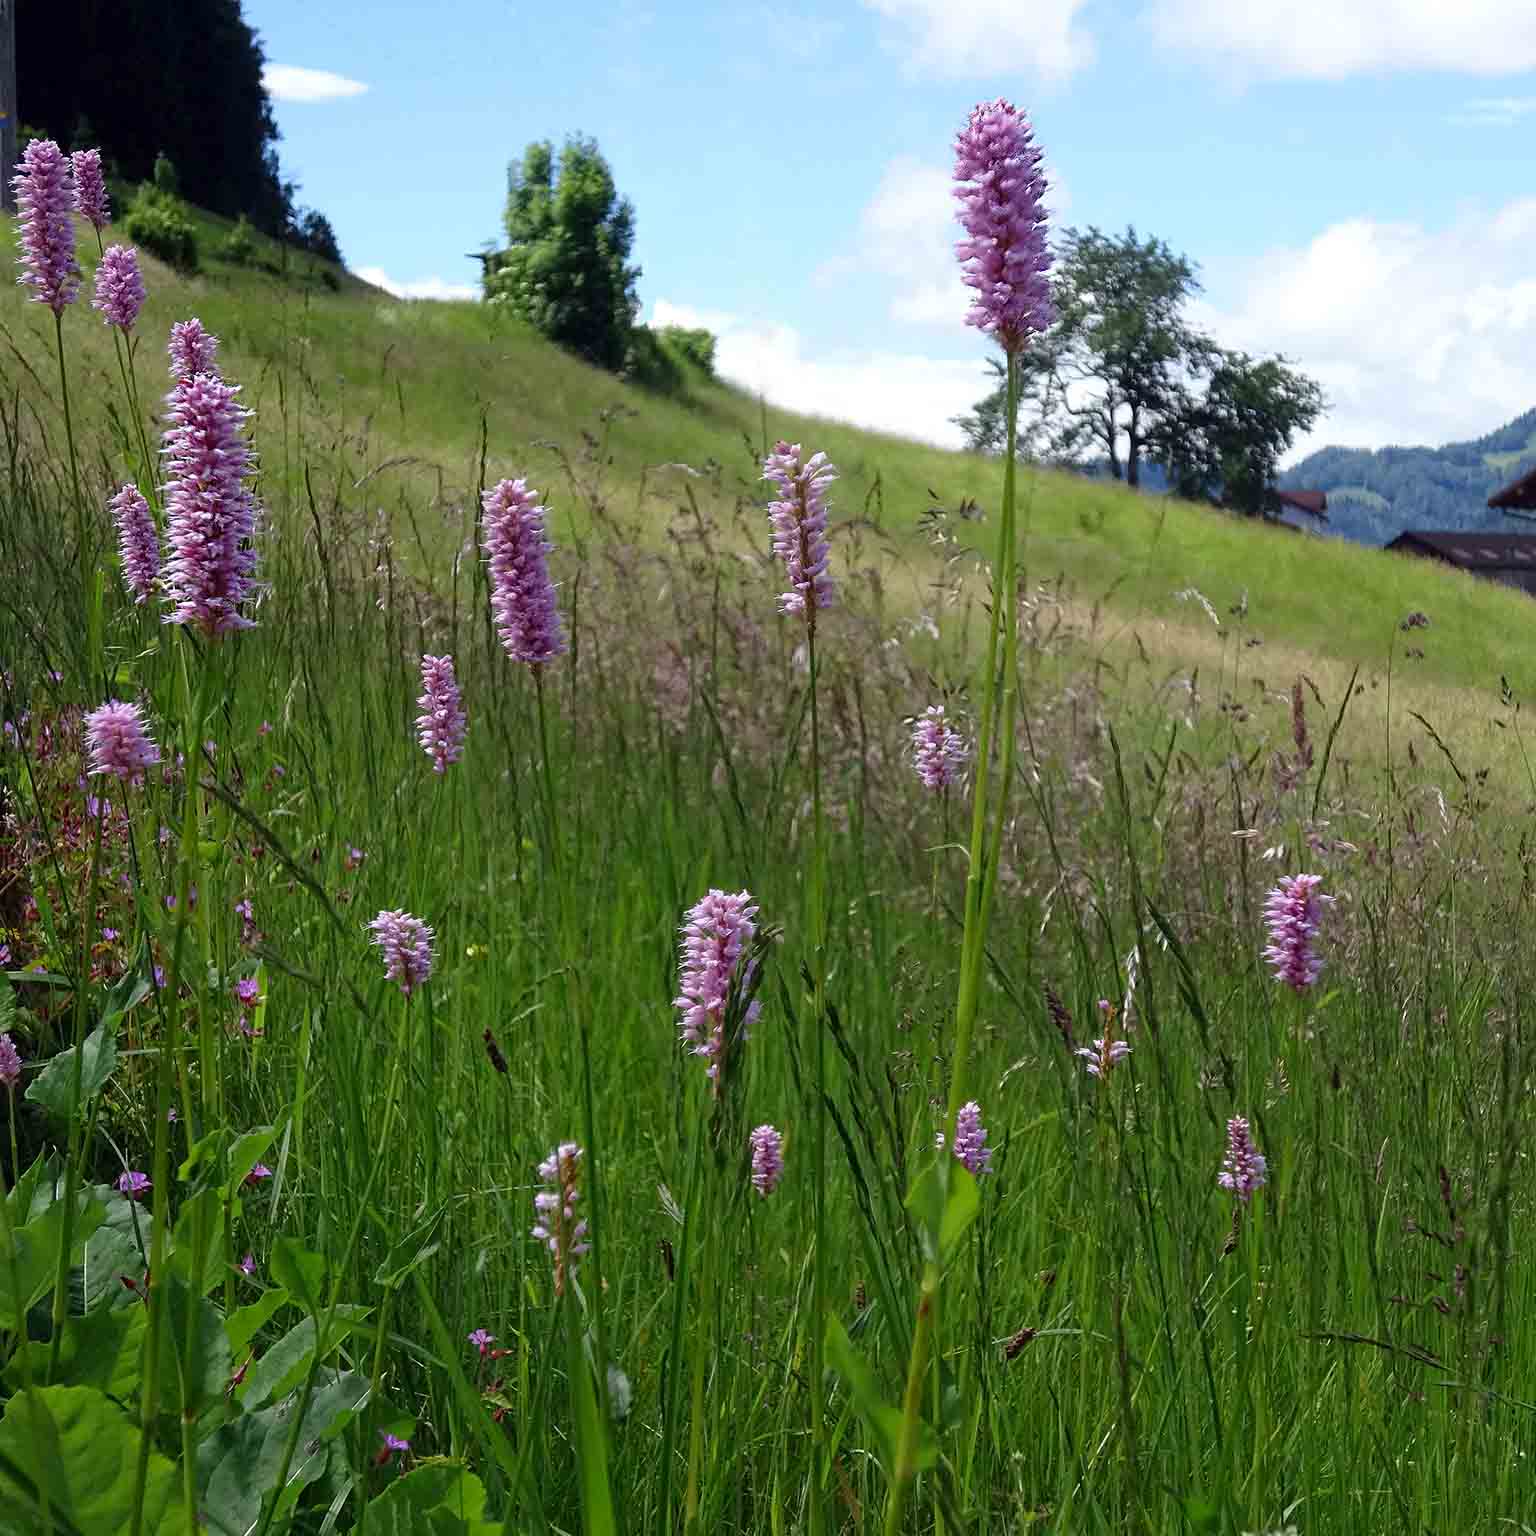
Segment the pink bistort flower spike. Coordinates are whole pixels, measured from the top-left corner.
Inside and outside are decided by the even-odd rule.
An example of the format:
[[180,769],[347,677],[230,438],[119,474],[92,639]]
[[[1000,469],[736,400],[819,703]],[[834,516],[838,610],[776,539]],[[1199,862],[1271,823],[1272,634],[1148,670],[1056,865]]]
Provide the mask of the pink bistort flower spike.
[[982,1123],[979,1103],[973,1100],[964,1104],[957,1110],[953,1154],[973,1175],[978,1177],[991,1171],[991,1152],[987,1145],[987,1131]]
[[157,533],[147,502],[134,484],[126,482],[107,504],[116,529],[124,583],[137,604],[143,604],[151,596],[160,572],[160,551]]
[[773,1125],[764,1123],[751,1132],[749,1140],[751,1159],[751,1182],[760,1197],[766,1198],[777,1189],[783,1177],[783,1137]]
[[115,244],[106,248],[96,273],[92,306],[102,314],[104,323],[118,327],[126,336],[132,329],[147,297],[135,249],[128,245]]
[[0,1033],[0,1086],[4,1086],[7,1090],[13,1090],[21,1076],[22,1064],[20,1055],[11,1036],[7,1033]]
[[955,246],[974,298],[966,321],[993,336],[1010,356],[1018,352],[1030,334],[1048,328],[1054,317],[1047,276],[1050,264],[1043,199],[1046,187],[1041,152],[1032,142],[1032,130],[1026,114],[1001,99],[976,106],[955,142],[955,195],[961,204],[960,219],[968,237]]
[[89,221],[98,233],[109,223],[110,216],[108,199],[99,149],[89,149],[75,152],[70,156],[73,180],[73,200],[75,210]]
[[1228,1122],[1228,1136],[1227,1147],[1221,1170],[1218,1175],[1218,1184],[1245,1201],[1250,1200],[1254,1191],[1267,1181],[1267,1166],[1265,1158],[1258,1152],[1253,1142],[1248,1121],[1241,1117],[1232,1117]]
[[565,653],[566,647],[553,584],[547,569],[547,556],[553,547],[545,537],[544,511],[538,491],[529,489],[524,479],[504,479],[483,495],[482,542],[489,566],[492,608],[497,631],[505,650],[512,660],[537,667]]
[[545,1244],[553,1258],[555,1295],[562,1296],[568,1268],[588,1250],[586,1221],[577,1218],[575,1208],[580,1196],[578,1182],[583,1149],[572,1141],[559,1145],[537,1168],[545,1187],[533,1197],[538,1220],[531,1234]]
[[417,722],[419,744],[433,761],[434,772],[441,774],[461,757],[466,733],[467,718],[462,707],[460,690],[456,681],[452,656],[423,655],[421,661],[423,694],[416,700],[422,711]]
[[369,925],[373,941],[383,952],[387,978],[396,982],[407,999],[429,979],[434,964],[433,930],[420,919],[402,910],[380,911]]
[[828,560],[826,487],[839,477],[823,452],[803,460],[801,446],[780,441],[764,462],[763,478],[774,485],[779,495],[768,506],[774,551],[783,562],[792,588],[778,599],[781,613],[806,616],[808,624],[814,624],[814,609],[830,607],[836,598],[832,580],[827,574]]
[[168,622],[193,625],[211,639],[255,624],[238,610],[252,593],[255,555],[250,545],[256,526],[258,507],[247,481],[254,469],[253,456],[243,430],[250,413],[238,404],[238,389],[212,374],[202,373],[181,380],[168,397],[168,425],[164,436],[167,471],[165,506],[170,556],[164,568],[164,583],[173,608]]
[[179,382],[199,373],[218,373],[216,354],[219,338],[204,330],[200,321],[196,317],[172,324],[167,348],[172,379]]
[[85,720],[90,772],[110,775],[125,783],[138,786],[143,784],[146,770],[161,759],[159,751],[149,738],[139,705],[112,700],[85,715]]
[[912,763],[925,787],[936,793],[958,785],[969,757],[969,748],[963,737],[948,723],[944,706],[930,706],[912,725]]
[[1320,894],[1321,875],[1299,874],[1282,877],[1267,896],[1265,910],[1269,941],[1263,956],[1273,967],[1276,978],[1299,993],[1314,985],[1320,976],[1323,963],[1315,944],[1325,905],[1334,899]]
[[[756,906],[747,890],[732,894],[713,888],[688,913],[681,931],[679,966],[679,993],[673,1003],[681,1012],[680,1039],[709,1062],[707,1073],[719,1093],[719,1063],[725,1047],[725,1021],[742,954],[749,948],[755,932]],[[754,1022],[759,1007],[754,1001],[743,1020],[744,1030]]]
[[75,227],[73,219],[73,190],[67,159],[54,141],[40,138],[29,143],[13,183],[16,196],[22,275],[17,281],[33,289],[32,300],[48,306],[58,317],[76,299],[81,275],[76,258]]

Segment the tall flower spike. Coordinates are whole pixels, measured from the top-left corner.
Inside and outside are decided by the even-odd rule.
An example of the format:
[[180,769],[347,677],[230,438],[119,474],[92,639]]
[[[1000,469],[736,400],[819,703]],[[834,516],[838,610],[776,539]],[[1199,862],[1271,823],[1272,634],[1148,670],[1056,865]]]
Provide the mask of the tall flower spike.
[[77,298],[80,276],[76,253],[72,187],[67,159],[54,141],[40,138],[29,143],[13,182],[19,218],[20,264],[24,271],[18,282],[33,289],[33,301],[47,305],[58,316]]
[[416,700],[422,711],[417,721],[420,746],[432,758],[435,772],[443,775],[448,767],[461,757],[468,719],[462,707],[460,690],[456,681],[452,656],[423,655],[421,662],[423,694]]
[[372,940],[382,951],[388,979],[396,982],[407,999],[429,979],[433,968],[433,930],[420,919],[402,910],[395,909],[380,912],[369,924]]
[[[732,894],[713,888],[688,913],[683,926],[679,962],[679,994],[673,1003],[681,1012],[680,1039],[709,1062],[707,1073],[719,1093],[719,1066],[725,1047],[725,1020],[742,955],[751,945],[758,910],[747,890]],[[744,1029],[751,1026],[759,1010],[754,1001],[743,1020]]]
[[835,596],[832,580],[826,573],[828,562],[826,487],[839,477],[823,452],[803,461],[801,446],[779,441],[764,462],[763,478],[775,486],[779,496],[768,505],[774,551],[783,562],[792,588],[778,599],[781,613],[807,616],[807,623],[814,623],[814,609],[831,607]]
[[21,1077],[22,1063],[21,1058],[12,1038],[8,1033],[0,1033],[0,1086],[4,1086],[8,1091],[13,1089]]
[[163,572],[168,597],[173,606],[168,622],[194,625],[210,638],[254,626],[239,610],[251,593],[255,555],[250,546],[259,507],[246,481],[253,471],[253,457],[243,431],[250,412],[238,405],[238,389],[213,374],[201,373],[180,380],[168,398],[168,420],[163,449],[168,464],[165,503],[170,556]]
[[125,586],[139,605],[148,600],[159,576],[160,552],[156,529],[147,503],[135,485],[126,482],[107,504],[116,529]]
[[973,1100],[963,1104],[957,1112],[954,1145],[954,1155],[973,1175],[978,1177],[991,1171],[992,1154],[987,1145],[987,1132],[982,1122],[979,1103]]
[[132,246],[114,244],[106,249],[97,270],[92,306],[101,313],[106,324],[116,326],[126,334],[132,330],[146,297],[146,293],[135,250]]
[[498,634],[508,655],[515,661],[538,666],[564,654],[566,647],[553,584],[548,573],[547,556],[553,547],[545,537],[544,512],[538,491],[529,489],[524,479],[503,479],[483,496],[482,539],[490,570],[491,602]]
[[1026,114],[1002,99],[976,106],[956,140],[955,195],[961,205],[959,219],[968,237],[955,245],[966,283],[976,294],[966,321],[993,336],[1013,356],[1031,333],[1045,330],[1054,318],[1047,276],[1051,260],[1046,241],[1046,217],[1042,202],[1046,188],[1041,151],[1032,143],[1032,130]]
[[925,787],[936,793],[958,785],[969,757],[969,748],[961,735],[948,724],[944,706],[931,706],[914,723],[912,729],[912,763]]
[[1102,1081],[1107,1080],[1114,1067],[1131,1053],[1132,1047],[1126,1040],[1115,1038],[1115,1005],[1105,998],[1098,1002],[1104,1032],[1102,1037],[1094,1040],[1090,1046],[1077,1048],[1074,1054],[1084,1060],[1086,1073]]
[[1274,970],[1276,978],[1299,993],[1314,985],[1320,976],[1323,962],[1316,949],[1315,941],[1321,922],[1324,905],[1334,898],[1320,895],[1321,875],[1298,874],[1281,878],[1267,896],[1265,912],[1269,941],[1263,955]]
[[85,720],[90,772],[112,776],[127,784],[142,785],[146,769],[161,760],[160,753],[148,736],[138,705],[112,700],[87,714]]
[[533,1197],[537,1218],[531,1234],[545,1244],[553,1258],[555,1295],[563,1295],[567,1271],[588,1249],[586,1220],[577,1218],[575,1208],[580,1196],[578,1183],[583,1150],[577,1143],[567,1142],[559,1145],[537,1168],[545,1187]]
[[1267,1182],[1267,1161],[1257,1150],[1253,1142],[1248,1121],[1241,1117],[1232,1117],[1228,1122],[1228,1138],[1226,1151],[1217,1183],[1244,1201],[1250,1200],[1254,1191]]
[[70,157],[73,176],[74,209],[91,223],[98,233],[109,223],[110,214],[99,149],[75,151]]
[[196,317],[172,324],[167,348],[172,378],[178,382],[199,373],[218,373],[216,354],[219,339],[204,329]]
[[751,1161],[751,1182],[760,1197],[766,1198],[776,1190],[783,1176],[783,1141],[781,1133],[771,1124],[761,1124],[752,1131],[749,1138]]

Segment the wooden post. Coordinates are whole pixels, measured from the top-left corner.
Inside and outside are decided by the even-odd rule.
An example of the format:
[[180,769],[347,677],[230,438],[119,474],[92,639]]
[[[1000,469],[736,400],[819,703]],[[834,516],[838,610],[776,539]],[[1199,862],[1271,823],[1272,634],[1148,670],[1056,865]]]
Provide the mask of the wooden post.
[[19,113],[16,90],[15,27],[15,0],[0,0],[0,209],[12,214],[17,212],[13,184],[17,160],[18,122]]

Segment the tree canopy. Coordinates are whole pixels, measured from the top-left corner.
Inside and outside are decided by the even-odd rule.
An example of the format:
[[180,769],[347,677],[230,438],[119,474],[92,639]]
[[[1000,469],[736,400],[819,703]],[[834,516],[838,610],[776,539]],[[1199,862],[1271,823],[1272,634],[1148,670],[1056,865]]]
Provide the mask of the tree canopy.
[[577,135],[567,140],[557,161],[550,141],[533,142],[509,167],[504,225],[508,247],[489,256],[484,267],[486,299],[504,304],[552,340],[601,367],[616,371],[623,368],[639,306],[635,287],[641,271],[628,263],[634,240],[634,210],[629,201],[619,196],[610,167],[592,138]]
[[[1071,463],[1106,462],[1112,475],[1137,487],[1148,462],[1161,466],[1181,494],[1215,500],[1246,513],[1271,512],[1278,461],[1297,433],[1311,427],[1324,406],[1319,386],[1279,357],[1261,360],[1224,349],[1189,320],[1185,308],[1200,290],[1195,266],[1158,239],[1140,237],[1133,228],[1114,236],[1093,228],[1064,232],[1051,276],[1056,322],[1022,351],[1019,358],[1020,452]],[[999,382],[970,414],[955,419],[973,450],[1001,452],[1005,437],[1005,375],[1003,362],[990,360]]]
[[110,168],[127,181],[149,180],[158,154],[164,154],[178,168],[182,197],[231,218],[243,212],[270,234],[287,234],[293,214],[293,187],[282,179],[275,146],[279,136],[262,78],[264,58],[258,37],[245,20],[239,0],[53,0],[16,7],[19,120],[46,133],[66,148],[101,147]]

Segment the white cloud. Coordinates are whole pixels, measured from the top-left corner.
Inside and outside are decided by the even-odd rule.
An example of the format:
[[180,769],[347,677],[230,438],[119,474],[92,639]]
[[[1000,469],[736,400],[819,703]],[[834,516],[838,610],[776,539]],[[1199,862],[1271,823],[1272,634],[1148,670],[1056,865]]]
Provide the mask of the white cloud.
[[[820,281],[883,278],[892,285],[888,317],[899,323],[963,330],[972,292],[963,284],[954,246],[963,233],[957,222],[952,175],[947,167],[928,164],[905,154],[888,162],[872,197],[861,212],[856,248],[823,264],[817,274]],[[1065,188],[1053,177],[1047,198],[1053,225],[1058,225],[1070,201]]]
[[294,103],[319,103],[361,95],[370,88],[366,84],[332,72],[296,66],[267,64],[263,69],[262,80],[269,94],[276,100]]
[[1173,49],[1214,55],[1225,65],[1259,77],[1339,79],[1356,74],[1419,70],[1494,76],[1536,69],[1536,6],[1529,0],[1315,0],[1247,0],[1150,0],[1146,15],[1158,40]]
[[1516,97],[1482,98],[1469,101],[1447,118],[1455,126],[1483,127],[1512,127],[1536,111],[1536,96]]
[[1492,215],[1468,215],[1442,228],[1354,219],[1328,227],[1300,249],[1275,249],[1258,263],[1237,303],[1223,310],[1202,301],[1196,318],[1224,343],[1256,353],[1282,351],[1322,384],[1332,408],[1300,452],[1327,443],[1362,446],[1432,444],[1481,435],[1536,404],[1536,271],[1530,256],[1536,245],[1536,196],[1510,201]]
[[892,47],[906,55],[910,73],[957,77],[1021,72],[1045,81],[1062,81],[1093,58],[1092,38],[1073,24],[1087,0],[936,0],[863,0],[864,5],[893,22]]
[[647,323],[657,325],[705,326],[717,335],[716,367],[721,376],[765,397],[770,403],[800,414],[825,416],[947,447],[962,446],[961,435],[948,418],[969,410],[990,386],[980,359],[957,361],[900,351],[839,349],[823,353],[811,350],[801,332],[784,325],[755,324],[721,312],[704,311],[657,300]]
[[404,281],[392,277],[382,268],[375,266],[355,268],[355,274],[367,283],[383,289],[397,297],[407,299],[450,300],[478,300],[481,293],[480,285],[473,283],[454,283],[436,275],[426,278]]

